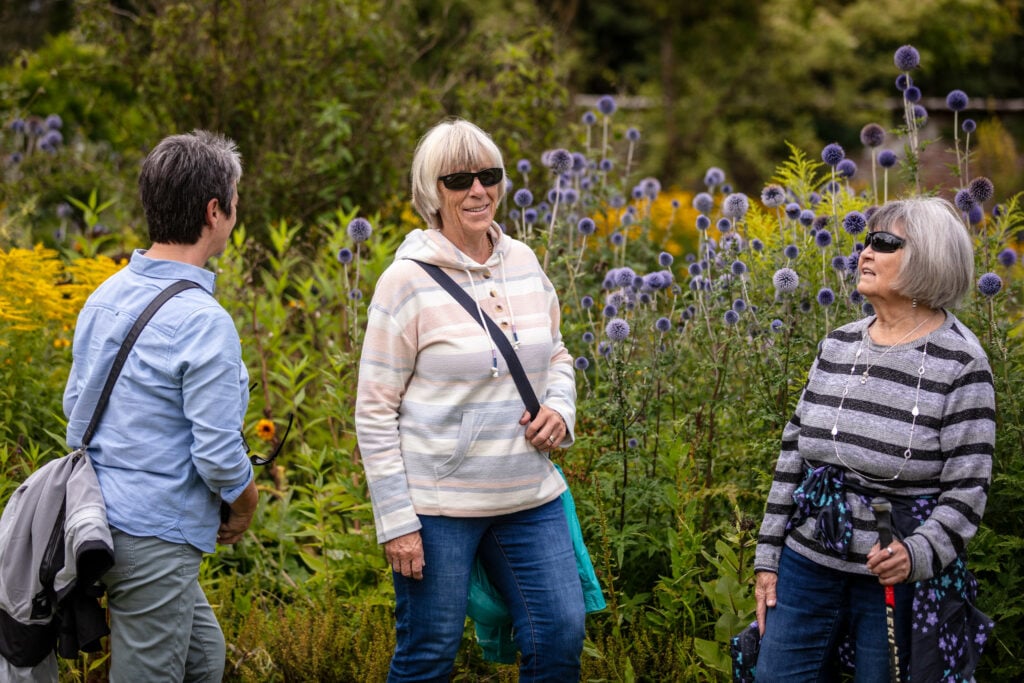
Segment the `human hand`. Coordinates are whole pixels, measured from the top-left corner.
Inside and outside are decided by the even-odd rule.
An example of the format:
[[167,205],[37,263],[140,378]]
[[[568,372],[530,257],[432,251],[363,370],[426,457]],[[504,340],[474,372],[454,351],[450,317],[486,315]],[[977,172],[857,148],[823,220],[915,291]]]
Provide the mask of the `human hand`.
[[221,523],[218,529],[217,542],[224,545],[231,545],[236,543],[242,539],[246,530],[249,528],[253,518],[253,512],[243,513],[239,513],[228,507],[229,513],[226,520]]
[[777,574],[769,571],[761,571],[756,574],[755,594],[756,604],[756,618],[758,625],[760,635],[763,636],[765,631],[767,608],[776,606],[776,596]]
[[527,440],[536,448],[541,451],[550,451],[558,447],[566,435],[568,430],[562,417],[555,411],[542,405],[536,418],[531,421],[529,412],[525,411],[519,422],[522,425],[528,425],[525,434]]
[[423,569],[425,562],[421,533],[417,531],[396,538],[386,542],[384,546],[385,554],[388,562],[394,571],[406,577],[421,580],[423,576]]
[[911,563],[908,551],[901,541],[894,539],[886,548],[882,548],[876,543],[869,552],[867,556],[867,568],[879,578],[879,583],[884,586],[893,585],[906,581],[909,577],[911,569]]

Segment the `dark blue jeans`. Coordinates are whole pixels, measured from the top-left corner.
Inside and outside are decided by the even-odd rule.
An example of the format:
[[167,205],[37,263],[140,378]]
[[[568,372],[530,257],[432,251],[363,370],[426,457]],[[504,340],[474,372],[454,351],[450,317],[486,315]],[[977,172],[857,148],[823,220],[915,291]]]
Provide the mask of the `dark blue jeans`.
[[[781,555],[777,586],[777,605],[767,611],[765,632],[761,642],[757,665],[757,683],[783,683],[838,680],[839,666],[838,648],[843,633],[850,633],[854,643],[855,682],[860,683],[889,682],[889,655],[883,587],[874,576],[852,574],[824,567],[785,547]],[[901,680],[905,680],[909,649],[913,593],[913,584],[896,585],[895,629],[902,673]]]
[[513,617],[516,644],[520,651],[520,683],[578,681],[580,673],[580,658],[584,636],[585,607],[571,539],[561,501],[557,499],[540,507],[507,515],[484,518],[421,516],[425,563],[422,580],[414,580],[393,572],[396,597],[397,642],[388,679],[389,683],[434,681],[448,683],[464,630],[469,580],[475,557],[479,554],[491,582],[501,592]]

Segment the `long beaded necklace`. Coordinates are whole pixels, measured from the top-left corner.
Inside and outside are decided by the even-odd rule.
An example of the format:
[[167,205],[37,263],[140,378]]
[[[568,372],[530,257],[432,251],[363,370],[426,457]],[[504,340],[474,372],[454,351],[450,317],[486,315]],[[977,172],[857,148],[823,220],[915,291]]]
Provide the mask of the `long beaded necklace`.
[[[903,461],[894,476],[887,478],[878,478],[867,475],[849,465],[840,454],[836,437],[838,433],[838,424],[845,400],[850,388],[850,381],[855,373],[858,360],[862,353],[867,335],[866,329],[862,334],[849,375],[846,380],[831,432],[836,458],[848,470],[867,480],[878,482],[894,481],[899,478],[912,456],[912,447],[917,418],[919,414],[919,402],[921,386],[925,369],[930,333],[925,337],[920,364],[913,408],[911,412],[913,418],[911,423],[907,446],[903,454]],[[887,353],[896,345],[887,348],[873,364],[868,364],[861,378],[862,385],[866,380],[870,369]],[[905,339],[922,326],[923,323],[903,337]]]
[[[930,315],[917,325],[896,342],[888,347],[876,358],[874,362],[868,362],[860,380],[861,384],[865,384],[869,376],[870,369],[882,359],[887,354],[894,348],[898,346],[904,341],[910,337],[934,316]],[[860,354],[860,347],[858,350],[858,357]],[[863,335],[862,337],[862,346],[863,344]]]

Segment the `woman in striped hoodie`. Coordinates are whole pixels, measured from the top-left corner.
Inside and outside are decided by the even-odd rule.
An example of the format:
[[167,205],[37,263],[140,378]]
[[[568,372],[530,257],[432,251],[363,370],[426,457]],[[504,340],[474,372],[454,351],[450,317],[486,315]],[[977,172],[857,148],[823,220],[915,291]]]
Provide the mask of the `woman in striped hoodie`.
[[[832,331],[820,345],[794,416],[786,427],[755,555],[757,616],[762,635],[757,681],[833,681],[840,665],[853,666],[856,681],[892,680],[890,667],[897,659],[900,681],[969,680],[992,623],[972,606],[976,585],[965,565],[965,547],[976,532],[987,500],[995,433],[993,380],[986,355],[976,337],[948,310],[967,294],[973,280],[973,245],[966,227],[948,201],[934,197],[889,202],[871,215],[859,266],[858,291],[871,301],[875,314]],[[881,545],[872,504],[882,498],[891,504],[894,541]],[[895,586],[895,622],[886,627],[885,586]]]
[[[447,681],[463,634],[471,569],[478,555],[491,581],[503,595],[513,616],[515,640],[521,652],[520,681],[577,681],[584,634],[584,600],[564,511],[559,498],[566,485],[548,457],[553,449],[572,445],[575,419],[575,383],[572,359],[561,340],[558,297],[530,247],[505,235],[493,218],[505,191],[502,155],[488,134],[465,120],[446,120],[422,137],[412,163],[412,201],[427,228],[412,230],[377,283],[370,307],[360,366],[355,415],[358,441],[372,502],[378,539],[393,570],[396,598],[397,641],[388,681]],[[512,345],[542,406],[532,421],[502,355],[481,323],[490,316]],[[416,262],[437,265],[476,301],[473,317]]]

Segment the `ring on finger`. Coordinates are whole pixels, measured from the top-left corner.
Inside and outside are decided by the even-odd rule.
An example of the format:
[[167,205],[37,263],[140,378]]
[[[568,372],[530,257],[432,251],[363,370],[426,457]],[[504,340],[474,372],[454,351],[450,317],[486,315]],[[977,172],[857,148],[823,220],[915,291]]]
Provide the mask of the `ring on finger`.
[[549,444],[553,444],[555,441],[554,436],[552,435],[550,436],[549,436],[547,440]]
[[886,547],[886,551],[887,551],[890,557],[894,555],[894,551],[891,546],[887,546],[889,547]]

